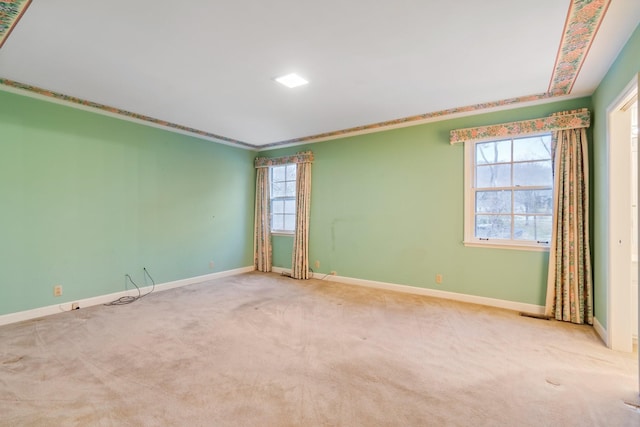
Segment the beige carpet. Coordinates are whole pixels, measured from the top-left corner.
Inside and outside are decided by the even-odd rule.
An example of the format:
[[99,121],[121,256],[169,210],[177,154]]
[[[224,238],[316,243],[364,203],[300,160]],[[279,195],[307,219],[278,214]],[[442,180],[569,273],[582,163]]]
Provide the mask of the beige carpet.
[[91,307],[31,321],[0,327],[0,426],[604,426],[640,426],[640,412],[624,404],[625,400],[637,403],[637,355],[612,352],[604,347],[590,327],[520,317],[509,311],[313,280],[298,281],[271,274],[252,273],[153,294],[131,305],[115,307]]

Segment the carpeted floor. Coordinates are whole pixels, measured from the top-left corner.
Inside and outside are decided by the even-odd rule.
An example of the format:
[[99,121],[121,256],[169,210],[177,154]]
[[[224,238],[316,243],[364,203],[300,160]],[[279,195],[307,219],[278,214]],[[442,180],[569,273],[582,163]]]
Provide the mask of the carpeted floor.
[[115,307],[96,306],[35,320],[0,327],[0,426],[640,426],[640,413],[623,402],[638,402],[637,355],[613,352],[605,348],[590,327],[526,318],[510,311],[314,280],[298,281],[272,274],[250,273],[153,294],[133,304]]

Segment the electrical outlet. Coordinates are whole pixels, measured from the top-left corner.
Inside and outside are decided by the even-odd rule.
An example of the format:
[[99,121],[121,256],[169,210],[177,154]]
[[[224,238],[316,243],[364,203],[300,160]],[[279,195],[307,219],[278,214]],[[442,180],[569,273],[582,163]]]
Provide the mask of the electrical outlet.
[[210,261],[209,263],[209,267],[210,269],[214,269],[215,265],[214,261]]
[[58,297],[62,296],[63,290],[62,285],[55,285],[53,291],[54,297]]
[[441,284],[443,280],[443,275],[438,273],[435,277],[435,281],[437,284]]
[[318,260],[316,260],[314,266],[315,264],[315,268],[318,269],[320,268],[320,261]]

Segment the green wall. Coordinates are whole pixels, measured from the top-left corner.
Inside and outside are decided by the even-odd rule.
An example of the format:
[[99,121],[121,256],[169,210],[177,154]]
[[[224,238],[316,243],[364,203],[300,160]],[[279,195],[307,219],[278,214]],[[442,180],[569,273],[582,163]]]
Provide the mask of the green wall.
[[[0,315],[125,290],[124,274],[129,273],[138,284],[144,284],[143,267],[160,283],[252,265],[254,176],[252,161],[256,154],[252,152],[15,94],[0,91],[0,260]],[[53,286],[63,285],[63,297],[53,298]]]
[[[422,287],[540,305],[545,302],[548,252],[463,247],[463,179],[464,161],[462,144],[450,146],[448,133],[452,129],[542,117],[557,111],[590,106],[590,97],[572,100],[513,110],[484,114],[283,149],[263,151],[258,155],[275,157],[304,150],[312,150],[316,156],[312,171],[312,195],[310,237],[310,259],[312,268],[316,260],[320,262],[319,273],[335,270],[341,276]],[[290,268],[292,237],[274,236],[274,266]],[[435,284],[435,276],[438,272],[444,279],[441,285]]]
[[609,174],[608,155],[606,141],[606,123],[607,109],[610,105],[621,93],[627,85],[640,71],[640,25],[639,25],[611,67],[593,95],[592,100],[595,113],[593,123],[594,193],[594,233],[593,237],[594,257],[594,293],[595,315],[603,327],[607,328],[607,306],[608,268],[607,263],[608,255],[607,242],[609,238],[608,231],[608,198]]

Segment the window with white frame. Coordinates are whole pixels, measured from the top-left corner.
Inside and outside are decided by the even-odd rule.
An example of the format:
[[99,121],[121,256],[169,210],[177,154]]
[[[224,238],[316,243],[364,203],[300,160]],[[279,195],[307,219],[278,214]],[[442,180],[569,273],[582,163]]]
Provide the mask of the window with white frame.
[[269,174],[270,186],[270,214],[271,232],[276,233],[292,233],[295,231],[296,215],[296,163],[277,166],[271,166]]
[[548,248],[552,232],[553,196],[552,149],[552,138],[550,133],[540,135],[519,137],[489,141],[465,142],[465,245],[511,247],[523,249]]

